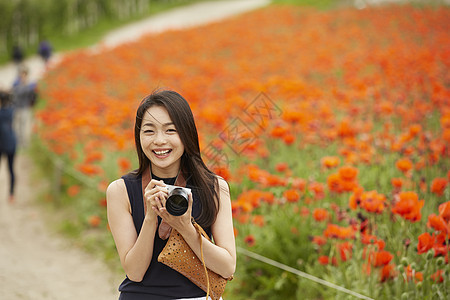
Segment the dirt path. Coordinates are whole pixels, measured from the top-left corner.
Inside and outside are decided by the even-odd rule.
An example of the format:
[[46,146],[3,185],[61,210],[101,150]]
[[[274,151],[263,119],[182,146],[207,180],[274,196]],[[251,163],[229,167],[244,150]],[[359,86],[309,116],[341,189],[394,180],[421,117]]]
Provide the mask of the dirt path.
[[[118,299],[117,289],[124,275],[113,274],[102,262],[73,245],[70,241],[59,235],[45,223],[45,211],[35,202],[40,189],[45,188],[46,182],[37,180],[33,170],[33,161],[22,152],[18,153],[15,163],[16,177],[16,201],[12,205],[8,203],[8,181],[7,162],[5,157],[0,161],[0,299],[10,300],[21,299],[40,300],[93,299],[97,300]],[[268,4],[270,0],[235,0],[231,1],[219,1],[200,3],[173,10],[112,32],[102,42],[102,46],[113,47],[120,43],[139,38],[143,34],[160,31],[170,28],[179,28],[203,24],[253,9]],[[12,63],[0,67],[0,88],[10,88],[16,75],[16,68]],[[26,59],[25,64],[29,67],[31,80],[37,80],[43,75],[44,65],[37,56]],[[57,63],[61,56],[58,52],[53,58],[53,63]]]
[[14,204],[9,204],[7,200],[8,193],[5,187],[8,179],[6,160],[2,160],[0,167],[1,194],[0,199],[0,299],[31,299],[35,300],[66,299],[118,299],[117,288],[122,276],[111,273],[106,266],[70,243],[44,224],[42,208],[37,206],[34,198],[39,192],[38,186],[45,187],[31,178],[34,173],[32,161],[22,154],[17,157],[16,163],[17,177],[17,186],[16,200]]

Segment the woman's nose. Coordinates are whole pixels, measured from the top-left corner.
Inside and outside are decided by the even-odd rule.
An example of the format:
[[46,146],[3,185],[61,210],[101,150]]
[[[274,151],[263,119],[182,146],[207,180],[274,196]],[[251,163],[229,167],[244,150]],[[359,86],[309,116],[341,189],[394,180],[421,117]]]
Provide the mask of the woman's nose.
[[156,133],[155,140],[154,138],[154,143],[158,145],[165,144],[167,142],[166,137],[163,133]]

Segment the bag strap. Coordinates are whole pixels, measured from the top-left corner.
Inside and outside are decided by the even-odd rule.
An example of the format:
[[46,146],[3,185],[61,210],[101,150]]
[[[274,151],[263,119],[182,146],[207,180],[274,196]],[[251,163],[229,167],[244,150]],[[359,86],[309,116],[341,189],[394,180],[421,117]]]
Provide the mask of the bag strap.
[[211,241],[206,233],[201,226],[197,223],[196,222],[193,217],[191,217],[191,221],[199,235],[200,243],[201,261],[204,268],[205,274],[207,281],[207,292],[206,299],[209,299],[210,283],[209,279],[209,275],[207,269],[204,259],[203,252],[203,248],[202,235],[210,241]]

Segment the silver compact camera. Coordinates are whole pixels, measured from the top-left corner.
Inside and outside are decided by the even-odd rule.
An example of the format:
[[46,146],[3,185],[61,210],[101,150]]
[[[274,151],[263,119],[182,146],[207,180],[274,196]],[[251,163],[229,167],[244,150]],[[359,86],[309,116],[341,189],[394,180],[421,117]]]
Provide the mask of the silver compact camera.
[[170,185],[166,185],[168,192],[168,197],[165,205],[166,209],[171,215],[178,216],[182,215],[187,211],[188,207],[188,196],[192,191],[188,188],[177,186]]

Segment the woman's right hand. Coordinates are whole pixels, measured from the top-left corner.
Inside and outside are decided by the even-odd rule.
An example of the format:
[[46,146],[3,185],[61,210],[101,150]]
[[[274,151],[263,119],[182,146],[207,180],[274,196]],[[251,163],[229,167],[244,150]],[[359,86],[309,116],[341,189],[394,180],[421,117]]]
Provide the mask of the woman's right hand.
[[163,181],[152,179],[146,187],[144,194],[144,198],[146,210],[145,218],[149,218],[152,220],[157,220],[157,215],[154,209],[161,210],[164,206],[165,199],[168,197],[168,191],[166,185]]

